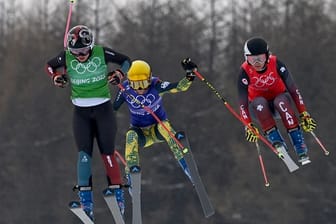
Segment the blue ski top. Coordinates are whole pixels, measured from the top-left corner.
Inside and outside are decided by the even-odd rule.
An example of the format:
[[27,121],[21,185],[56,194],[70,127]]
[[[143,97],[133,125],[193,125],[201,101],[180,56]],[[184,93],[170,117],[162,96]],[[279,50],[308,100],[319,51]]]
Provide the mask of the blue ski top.
[[[161,120],[167,120],[167,115],[165,110],[163,106],[162,95],[165,93],[174,93],[182,91],[186,91],[190,86],[192,82],[184,78],[178,82],[172,83],[166,81],[162,81],[157,77],[151,77],[151,84],[147,91],[143,94],[139,94],[134,90],[130,86],[128,80],[125,80],[122,85],[127,93],[123,92],[120,89],[113,104],[114,109],[118,110],[123,103],[126,102],[128,106],[130,113],[130,122],[131,126],[138,127],[147,127],[152,125],[158,123],[152,115],[143,108],[142,105],[150,108],[158,117]],[[134,100],[134,98],[142,104],[141,105]]]

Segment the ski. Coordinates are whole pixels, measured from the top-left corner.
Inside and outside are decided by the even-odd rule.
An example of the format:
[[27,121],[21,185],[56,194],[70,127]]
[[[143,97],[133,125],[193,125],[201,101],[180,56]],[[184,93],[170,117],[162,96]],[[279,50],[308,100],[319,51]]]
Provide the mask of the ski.
[[274,146],[278,152],[279,152],[283,155],[280,157],[287,167],[289,171],[289,172],[293,172],[300,168],[299,167],[292,159],[288,153],[284,145],[283,144],[279,144]]
[[215,211],[206,191],[205,187],[199,174],[198,168],[192,153],[191,150],[189,142],[184,132],[181,131],[176,133],[176,138],[180,140],[182,144],[186,147],[188,147],[183,150],[184,156],[184,158],[190,171],[191,178],[193,183],[192,183],[195,189],[201,204],[205,217],[207,218],[215,214]]
[[131,189],[132,205],[132,224],[142,224],[141,205],[141,172],[139,167],[135,166],[130,168],[131,185]]
[[94,223],[84,211],[81,207],[80,203],[77,201],[73,201],[69,203],[69,208],[81,221],[85,224],[94,224]]
[[104,199],[107,204],[110,211],[111,212],[116,224],[125,224],[125,222],[119,208],[114,191],[115,190],[111,188],[107,188],[103,191],[103,195]]

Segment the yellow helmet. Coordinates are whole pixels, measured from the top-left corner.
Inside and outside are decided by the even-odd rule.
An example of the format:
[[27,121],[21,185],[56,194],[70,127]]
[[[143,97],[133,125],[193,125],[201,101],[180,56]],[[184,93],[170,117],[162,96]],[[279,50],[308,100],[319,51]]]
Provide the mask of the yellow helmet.
[[150,85],[151,73],[151,69],[148,63],[142,60],[137,60],[133,61],[129,70],[127,73],[127,77],[129,81],[130,86],[134,89],[146,89]]

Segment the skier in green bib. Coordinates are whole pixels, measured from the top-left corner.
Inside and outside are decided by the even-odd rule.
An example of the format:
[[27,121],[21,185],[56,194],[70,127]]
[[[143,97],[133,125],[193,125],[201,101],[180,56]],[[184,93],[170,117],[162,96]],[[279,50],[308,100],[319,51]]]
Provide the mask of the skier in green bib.
[[[109,48],[94,44],[94,37],[91,31],[87,26],[79,25],[74,27],[68,32],[67,41],[67,49],[59,53],[56,57],[52,58],[47,62],[46,71],[52,79],[54,85],[64,88],[69,83],[71,87],[71,100],[74,106],[73,115],[73,132],[78,151],[77,170],[77,183],[78,193],[81,205],[86,214],[93,220],[93,202],[92,181],[91,164],[94,138],[96,139],[107,175],[108,187],[115,193],[121,213],[123,214],[125,208],[120,169],[115,157],[114,151],[117,128],[115,113],[112,108],[109,84],[119,84],[124,75],[129,69],[131,62],[128,56],[119,53]],[[120,68],[108,73],[108,63],[118,64]]]

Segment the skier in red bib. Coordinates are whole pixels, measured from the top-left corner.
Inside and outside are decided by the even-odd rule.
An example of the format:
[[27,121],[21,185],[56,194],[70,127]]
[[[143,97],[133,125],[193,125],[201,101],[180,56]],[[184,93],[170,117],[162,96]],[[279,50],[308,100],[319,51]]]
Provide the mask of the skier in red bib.
[[[263,38],[255,37],[249,39],[245,42],[244,49],[245,62],[241,66],[238,82],[238,89],[240,112],[242,119],[258,133],[258,129],[251,119],[255,119],[266,136],[276,149],[283,146],[288,149],[277,127],[276,119],[280,117],[285,127],[299,159],[298,161],[303,165],[309,163],[308,150],[303,137],[302,129],[307,132],[313,131],[316,126],[316,122],[309,114],[306,109],[302,96],[285,64],[278,60],[275,55],[270,54],[268,44]],[[258,137],[250,128],[245,127],[245,134],[247,141],[253,142],[257,141]],[[293,102],[299,114],[299,119],[291,103]]]

